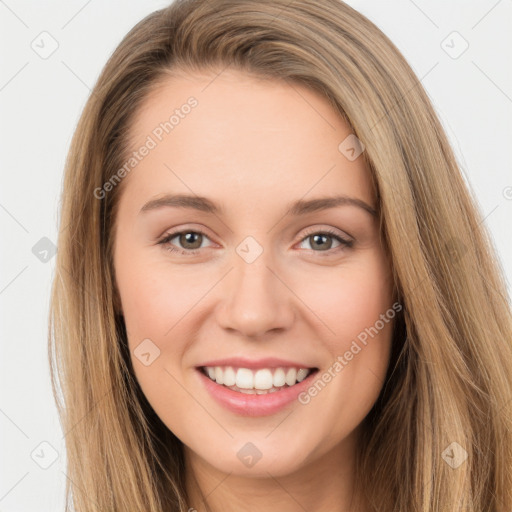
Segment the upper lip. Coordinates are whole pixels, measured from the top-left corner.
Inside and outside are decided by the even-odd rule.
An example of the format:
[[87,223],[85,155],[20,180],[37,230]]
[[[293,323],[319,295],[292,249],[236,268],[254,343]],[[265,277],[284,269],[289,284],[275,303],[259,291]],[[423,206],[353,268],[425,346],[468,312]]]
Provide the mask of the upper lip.
[[232,358],[227,358],[212,360],[203,363],[197,366],[200,367],[230,366],[240,368],[277,368],[281,367],[286,368],[288,367],[310,369],[315,367],[301,362],[286,360],[273,357],[269,357],[258,359],[251,359],[240,357],[234,357]]

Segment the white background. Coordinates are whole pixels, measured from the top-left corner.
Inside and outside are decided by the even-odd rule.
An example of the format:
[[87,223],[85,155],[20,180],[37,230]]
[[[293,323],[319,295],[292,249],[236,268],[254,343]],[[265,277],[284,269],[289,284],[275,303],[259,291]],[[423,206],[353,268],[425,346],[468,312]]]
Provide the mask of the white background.
[[[0,0],[1,65],[0,70],[0,223],[2,238],[0,285],[1,331],[0,382],[0,511],[63,511],[63,491],[66,479],[64,445],[50,386],[47,359],[47,320],[50,285],[54,270],[54,257],[43,263],[31,250],[44,237],[56,243],[59,197],[64,161],[75,126],[89,93],[109,55],[132,26],[147,14],[166,5],[165,1],[76,0],[70,1]],[[493,237],[510,287],[512,275],[512,246],[510,232],[512,217],[512,177],[510,152],[512,137],[512,0],[451,1],[403,0],[350,0],[349,4],[370,18],[394,41],[412,66],[431,98],[451,141],[467,180],[477,196],[485,223]],[[30,46],[40,44],[43,30],[58,42],[57,50],[46,59],[41,58]],[[56,461],[46,470],[37,465],[51,462],[52,448],[40,442],[48,442],[58,454]],[[461,36],[470,46],[459,58],[451,58],[463,48]]]

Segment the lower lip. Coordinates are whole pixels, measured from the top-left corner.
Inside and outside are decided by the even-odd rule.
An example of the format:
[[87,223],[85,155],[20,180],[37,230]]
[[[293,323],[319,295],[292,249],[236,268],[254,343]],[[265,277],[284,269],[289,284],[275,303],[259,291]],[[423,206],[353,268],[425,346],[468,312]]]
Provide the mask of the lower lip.
[[232,390],[211,380],[201,370],[197,369],[201,379],[206,389],[216,401],[230,411],[243,416],[264,416],[274,414],[283,409],[290,404],[295,401],[300,393],[306,390],[317,371],[312,372],[307,378],[291,387],[286,387],[276,392],[258,395],[259,394],[246,394]]

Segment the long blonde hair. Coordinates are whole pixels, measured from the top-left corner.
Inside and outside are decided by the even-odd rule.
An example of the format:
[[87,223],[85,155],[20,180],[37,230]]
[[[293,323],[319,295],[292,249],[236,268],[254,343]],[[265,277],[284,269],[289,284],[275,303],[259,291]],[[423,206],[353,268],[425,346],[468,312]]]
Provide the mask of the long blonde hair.
[[[322,94],[348,123],[366,148],[364,154],[378,193],[382,233],[391,256],[397,293],[404,310],[396,325],[391,363],[382,393],[366,419],[358,463],[358,480],[373,508],[382,512],[511,511],[512,505],[512,327],[510,305],[498,260],[474,200],[465,184],[447,139],[422,85],[392,42],[369,20],[339,0],[179,0],[167,8],[148,15],[127,34],[104,67],[83,112],[71,144],[64,176],[56,274],[51,297],[49,351],[53,388],[65,437],[68,458],[66,500],[78,512],[136,510],[149,512],[187,511],[182,444],[154,413],[137,384],[130,361],[123,318],[119,314],[112,255],[113,229],[122,183],[99,200],[94,192],[121,168],[129,149],[128,130],[139,105],[154,86],[177,70],[222,70],[228,66],[264,77],[305,85]],[[468,455],[457,467],[449,462],[455,453]]]

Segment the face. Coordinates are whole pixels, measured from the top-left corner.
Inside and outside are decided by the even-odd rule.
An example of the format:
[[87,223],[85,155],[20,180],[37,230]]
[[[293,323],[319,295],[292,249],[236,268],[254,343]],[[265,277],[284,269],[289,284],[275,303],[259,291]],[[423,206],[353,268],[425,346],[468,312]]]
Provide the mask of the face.
[[221,472],[255,476],[289,474],[330,454],[346,452],[353,447],[356,430],[380,394],[388,364],[393,318],[390,265],[381,242],[369,172],[350,136],[351,130],[324,98],[302,86],[262,80],[228,69],[220,74],[172,76],[149,96],[133,122],[131,142],[138,162],[125,175],[116,222],[114,261],[116,278],[135,374],[146,397],[162,421],[184,442],[187,455]]

